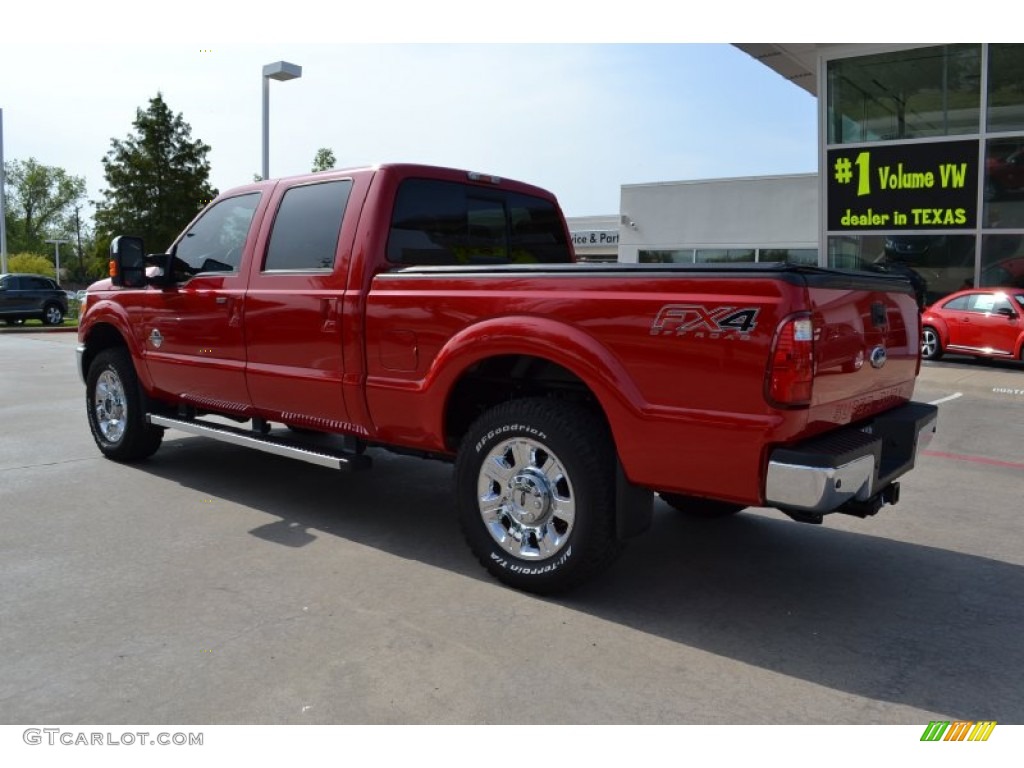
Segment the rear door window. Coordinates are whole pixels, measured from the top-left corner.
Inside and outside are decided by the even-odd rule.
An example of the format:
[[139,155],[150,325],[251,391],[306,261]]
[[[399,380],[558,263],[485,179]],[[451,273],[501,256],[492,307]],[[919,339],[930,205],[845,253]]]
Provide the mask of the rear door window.
[[343,218],[353,183],[350,179],[293,187],[285,193],[276,215],[263,267],[263,271],[310,271],[331,270],[334,265]]

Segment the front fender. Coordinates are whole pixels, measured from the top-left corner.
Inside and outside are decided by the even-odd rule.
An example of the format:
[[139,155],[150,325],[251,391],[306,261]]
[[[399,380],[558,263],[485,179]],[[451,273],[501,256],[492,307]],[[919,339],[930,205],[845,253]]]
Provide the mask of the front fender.
[[112,334],[116,334],[120,341],[129,351],[135,364],[137,374],[144,388],[147,392],[152,390],[152,383],[139,341],[132,329],[142,327],[142,307],[126,307],[121,303],[105,298],[95,298],[89,305],[85,316],[81,319],[78,330],[80,374],[84,380],[88,373],[88,367],[91,360],[99,350],[111,346]]

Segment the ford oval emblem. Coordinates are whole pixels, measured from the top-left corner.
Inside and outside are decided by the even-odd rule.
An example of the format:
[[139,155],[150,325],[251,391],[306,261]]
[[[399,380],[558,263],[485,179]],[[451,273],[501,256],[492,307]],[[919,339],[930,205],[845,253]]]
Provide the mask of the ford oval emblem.
[[879,369],[883,367],[887,360],[887,354],[886,349],[882,346],[877,346],[871,350],[870,361],[872,367]]

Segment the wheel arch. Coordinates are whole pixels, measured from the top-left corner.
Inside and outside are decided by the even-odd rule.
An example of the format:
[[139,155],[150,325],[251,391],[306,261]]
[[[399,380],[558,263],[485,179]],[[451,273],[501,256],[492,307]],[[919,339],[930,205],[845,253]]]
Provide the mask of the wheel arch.
[[947,346],[949,335],[947,323],[941,318],[933,316],[922,318],[921,323],[921,327],[922,335],[925,328],[929,327],[935,330],[943,347]]
[[526,317],[481,323],[452,338],[438,355],[432,367],[431,385],[444,391],[440,428],[447,447],[454,451],[471,423],[485,409],[506,400],[547,395],[576,400],[592,406],[607,423],[614,441],[628,418],[640,416],[643,400],[623,366],[595,339],[577,328],[545,318]]
[[628,467],[619,449],[622,433],[640,418],[643,401],[632,380],[618,361],[597,340],[570,326],[530,317],[529,327],[516,330],[479,329],[456,342],[445,364],[448,370],[441,428],[446,446],[455,453],[471,426],[481,414],[501,403],[521,399],[541,397],[561,398],[587,407],[605,425],[616,461],[615,498],[618,535],[622,538],[634,536],[647,529],[651,522],[653,495],[650,490],[632,484]]
[[[126,337],[119,328],[109,322],[102,321],[93,323],[84,331],[80,340],[82,352],[80,360],[82,380],[86,378],[93,361],[99,353],[107,349],[119,347],[126,349],[135,360],[135,355]],[[139,376],[143,379],[143,373],[140,366],[136,364],[136,369]]]

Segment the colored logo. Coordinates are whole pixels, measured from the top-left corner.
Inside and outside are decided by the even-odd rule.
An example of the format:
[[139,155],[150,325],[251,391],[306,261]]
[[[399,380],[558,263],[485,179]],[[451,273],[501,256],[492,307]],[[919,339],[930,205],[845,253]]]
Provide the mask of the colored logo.
[[955,721],[951,723],[947,721],[931,721],[926,728],[920,740],[925,741],[987,741],[997,724],[996,721]]

